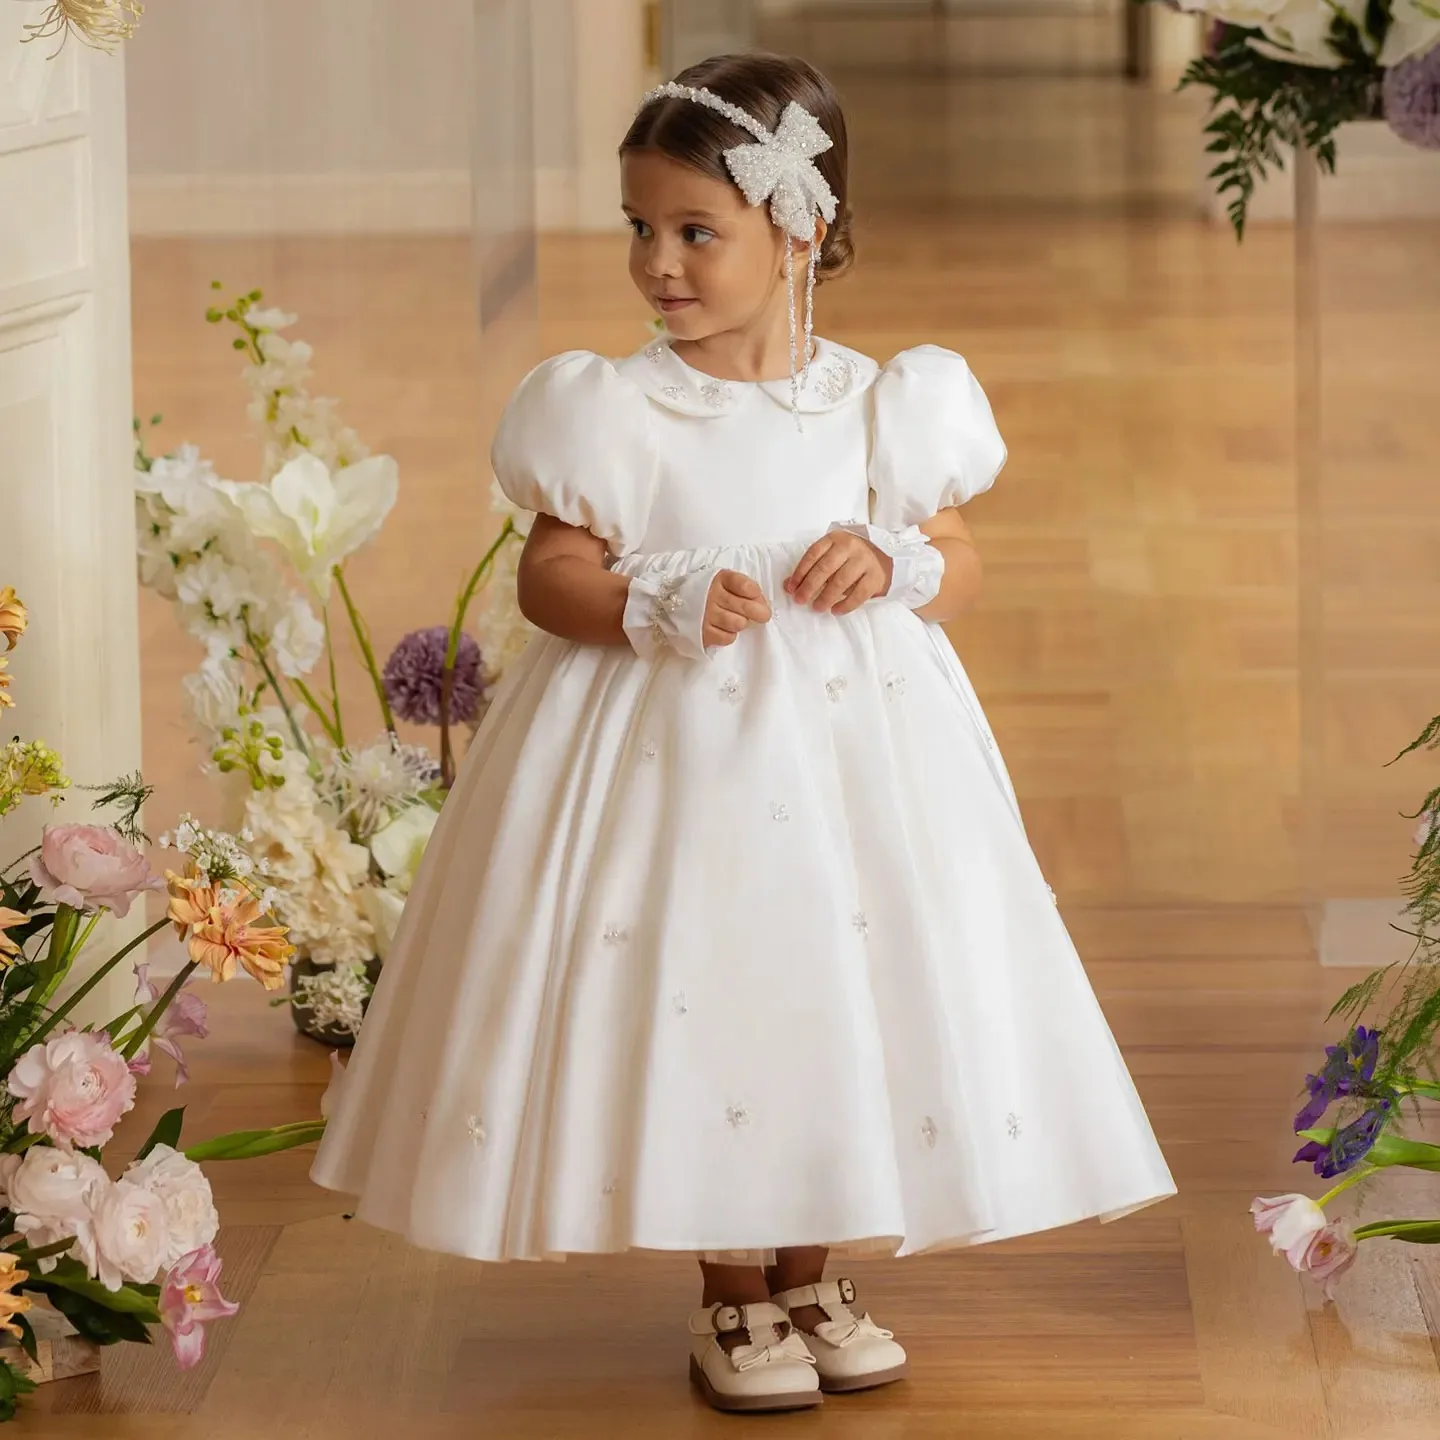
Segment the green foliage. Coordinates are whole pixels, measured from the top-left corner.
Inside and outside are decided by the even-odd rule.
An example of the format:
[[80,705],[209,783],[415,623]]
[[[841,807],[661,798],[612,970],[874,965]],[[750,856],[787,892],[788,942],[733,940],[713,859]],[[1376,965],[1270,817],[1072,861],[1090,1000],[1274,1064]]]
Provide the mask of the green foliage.
[[181,1136],[185,1107],[178,1107],[167,1112],[160,1118],[151,1134],[136,1156],[137,1161],[143,1160],[159,1145],[165,1145],[178,1150]]
[[19,1397],[34,1392],[37,1387],[35,1383],[7,1362],[0,1360],[0,1423],[15,1418]]
[[1309,149],[1324,170],[1333,172],[1335,163],[1334,133],[1341,124],[1374,114],[1382,73],[1351,21],[1337,16],[1332,42],[1349,63],[1332,70],[1283,62],[1258,53],[1247,42],[1259,32],[1227,25],[1213,52],[1192,63],[1181,82],[1181,87],[1199,87],[1212,91],[1208,152],[1220,157],[1211,172],[1239,239],[1243,236],[1249,204],[1259,182],[1284,167],[1284,148]]
[[320,1140],[325,1130],[325,1120],[314,1120],[263,1130],[239,1131],[201,1142],[187,1148],[184,1153],[190,1159],[198,1163],[226,1160],[249,1159],[294,1148]]

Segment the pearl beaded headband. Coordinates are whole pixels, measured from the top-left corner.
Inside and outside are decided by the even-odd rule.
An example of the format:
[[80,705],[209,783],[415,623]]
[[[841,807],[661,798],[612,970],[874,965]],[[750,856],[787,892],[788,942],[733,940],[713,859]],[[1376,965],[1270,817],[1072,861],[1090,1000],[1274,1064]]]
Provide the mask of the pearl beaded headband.
[[750,206],[769,202],[771,220],[787,235],[806,242],[808,249],[803,359],[797,373],[796,299],[792,247],[786,246],[792,410],[799,424],[798,397],[810,369],[817,256],[814,237],[817,216],[832,224],[839,206],[835,195],[813,159],[832,147],[833,142],[814,116],[797,102],[788,103],[774,132],[749,113],[706,88],[690,86],[671,81],[645,94],[640,109],[660,99],[683,99],[717,112],[756,138],[724,152],[725,165]]

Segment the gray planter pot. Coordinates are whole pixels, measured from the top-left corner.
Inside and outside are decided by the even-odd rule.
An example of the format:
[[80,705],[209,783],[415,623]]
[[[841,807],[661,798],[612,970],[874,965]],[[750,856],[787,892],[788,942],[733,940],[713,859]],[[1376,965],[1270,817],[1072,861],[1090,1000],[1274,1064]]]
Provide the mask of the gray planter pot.
[[[356,1037],[353,1033],[331,1026],[322,1026],[316,1023],[314,1012],[306,1006],[292,1003],[289,1008],[296,1029],[303,1035],[332,1048],[348,1048],[353,1046]],[[297,983],[304,977],[320,973],[329,967],[317,965],[307,956],[298,956],[291,962],[288,985],[291,996],[296,993]],[[366,977],[373,987],[381,972],[381,960],[373,957],[366,965]]]

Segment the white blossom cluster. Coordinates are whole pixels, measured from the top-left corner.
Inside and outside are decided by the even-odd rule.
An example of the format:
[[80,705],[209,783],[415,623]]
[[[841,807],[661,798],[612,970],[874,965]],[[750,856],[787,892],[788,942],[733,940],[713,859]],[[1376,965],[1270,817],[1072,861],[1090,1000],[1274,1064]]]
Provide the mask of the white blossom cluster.
[[420,801],[423,794],[438,782],[438,768],[430,752],[421,746],[396,743],[386,734],[362,748],[334,752],[325,767],[338,814],[356,839],[368,840],[403,809]]
[[1257,51],[1273,59],[1314,68],[1337,69],[1346,62],[1334,45],[1337,21],[1350,22],[1348,27],[1373,54],[1381,66],[1388,68],[1425,53],[1440,42],[1440,6],[1433,0],[1393,0],[1383,34],[1372,31],[1369,25],[1370,0],[1179,0],[1180,9],[1204,14],[1229,24],[1260,30],[1261,36],[1248,42]]
[[282,784],[251,793],[245,806],[245,831],[250,852],[276,892],[275,917],[289,928],[288,940],[320,965],[364,963],[376,954],[375,933],[363,910],[362,893],[370,877],[371,860],[368,848],[353,841],[334,809],[322,799],[304,755],[287,749],[275,767]]
[[363,1019],[364,1005],[373,989],[366,975],[364,964],[337,964],[331,968],[299,978],[295,984],[295,1001],[312,1011],[315,1025],[329,1029],[334,1028],[351,1034],[358,1033]]
[[493,683],[519,656],[537,630],[518,609],[517,573],[524,540],[528,535],[535,516],[510,502],[496,480],[491,482],[491,507],[494,512],[512,520],[518,537],[507,542],[496,555],[474,622],[474,633],[482,655],[487,683]]
[[203,643],[213,658],[244,649],[252,638],[266,647],[274,664],[287,676],[304,676],[312,671],[323,649],[324,630],[308,599],[288,585],[273,553],[256,544],[253,531],[238,503],[238,485],[220,478],[191,444],[135,473],[139,565],[141,582],[173,602],[185,629]]
[[259,333],[255,342],[264,360],[246,366],[243,377],[251,396],[248,413],[263,437],[261,479],[267,482],[289,461],[306,452],[317,457],[332,471],[366,458],[369,452],[356,432],[339,420],[336,400],[310,396],[307,386],[312,374],[313,349],[306,341],[288,339],[279,332],[296,323],[297,316],[275,309],[251,309],[245,316],[246,323]]

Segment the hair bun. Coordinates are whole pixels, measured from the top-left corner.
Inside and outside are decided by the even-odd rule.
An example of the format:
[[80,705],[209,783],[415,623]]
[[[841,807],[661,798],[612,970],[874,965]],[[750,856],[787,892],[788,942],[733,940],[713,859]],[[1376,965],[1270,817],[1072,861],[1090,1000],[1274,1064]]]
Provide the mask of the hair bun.
[[818,257],[816,279],[817,284],[842,277],[853,266],[855,255],[852,227],[853,216],[850,209],[846,207],[838,211],[835,222],[829,226]]

